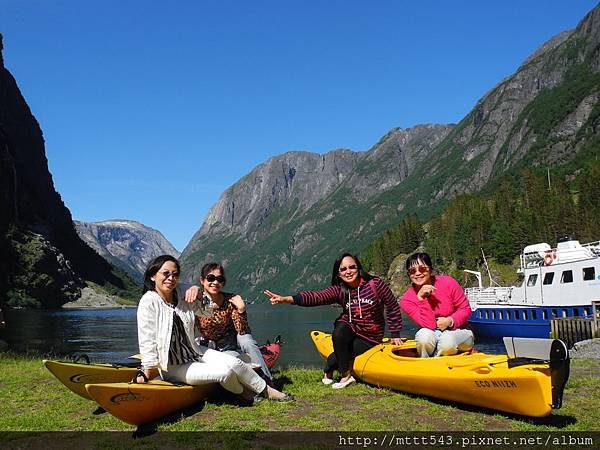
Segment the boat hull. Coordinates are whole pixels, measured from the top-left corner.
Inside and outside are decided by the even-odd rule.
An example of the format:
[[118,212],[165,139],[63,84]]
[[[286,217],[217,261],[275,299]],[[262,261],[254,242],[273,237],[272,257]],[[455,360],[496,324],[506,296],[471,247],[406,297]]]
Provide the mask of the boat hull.
[[469,320],[469,324],[476,336],[481,336],[499,338],[506,336],[536,338],[549,338],[551,331],[550,321],[555,318],[562,317],[592,317],[591,306],[584,305],[539,307],[513,307],[504,305],[491,307],[481,306],[474,310]]
[[[367,383],[400,391],[522,415],[536,417],[541,417],[550,415],[552,402],[551,371],[548,364],[527,364],[512,368],[508,368],[508,356],[477,353],[431,358],[418,358],[414,346],[414,341],[410,341],[401,346],[389,344],[381,344],[372,348],[355,359],[353,369],[356,376]],[[330,335],[312,331],[311,336],[320,354],[324,356],[332,350]]]
[[72,363],[49,360],[44,360],[43,363],[48,370],[64,385],[74,393],[86,399],[92,400],[85,388],[85,384],[100,383],[104,383],[125,382],[131,380],[135,375],[138,369],[127,367],[116,367],[110,364],[92,364]]
[[120,383],[87,384],[85,388],[90,397],[109,413],[121,420],[132,425],[142,425],[154,422],[173,413],[203,401],[215,388],[216,383],[212,383],[198,386],[176,385],[160,380],[153,380],[143,384]]

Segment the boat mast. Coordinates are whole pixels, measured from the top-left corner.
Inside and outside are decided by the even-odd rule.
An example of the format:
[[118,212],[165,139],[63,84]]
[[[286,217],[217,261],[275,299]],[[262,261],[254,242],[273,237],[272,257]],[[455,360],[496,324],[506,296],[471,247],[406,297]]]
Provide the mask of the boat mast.
[[489,277],[490,283],[489,282],[490,287],[494,284],[498,286],[500,285],[494,281],[491,275],[491,271],[490,271],[489,267],[483,248],[481,248],[482,255],[484,264],[485,267]]

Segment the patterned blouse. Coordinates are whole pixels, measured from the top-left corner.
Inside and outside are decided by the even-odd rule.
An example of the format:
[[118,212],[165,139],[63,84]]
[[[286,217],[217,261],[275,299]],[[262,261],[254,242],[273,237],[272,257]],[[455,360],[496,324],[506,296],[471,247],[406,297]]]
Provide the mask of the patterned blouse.
[[222,305],[218,306],[214,303],[205,295],[202,300],[203,304],[208,304],[207,310],[207,315],[197,316],[196,320],[200,335],[205,339],[215,342],[217,349],[222,350],[231,350],[237,348],[236,339],[237,334],[241,335],[250,333],[246,311],[239,313],[236,307],[228,300],[237,294],[221,292],[224,297],[224,301]]

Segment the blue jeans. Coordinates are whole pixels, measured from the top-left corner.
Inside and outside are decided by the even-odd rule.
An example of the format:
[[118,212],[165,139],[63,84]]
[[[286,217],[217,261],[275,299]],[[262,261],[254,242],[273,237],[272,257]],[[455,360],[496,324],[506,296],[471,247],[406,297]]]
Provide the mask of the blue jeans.
[[241,335],[236,333],[236,345],[234,349],[232,345],[228,346],[218,347],[216,348],[224,348],[221,351],[238,357],[245,353],[249,355],[251,363],[259,365],[264,375],[270,380],[272,380],[272,376],[265,362],[257,342],[250,333]]

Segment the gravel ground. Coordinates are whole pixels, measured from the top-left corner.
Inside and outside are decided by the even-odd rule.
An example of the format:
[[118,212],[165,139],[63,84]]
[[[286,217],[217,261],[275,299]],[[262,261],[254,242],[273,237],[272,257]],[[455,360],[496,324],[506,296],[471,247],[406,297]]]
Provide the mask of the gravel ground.
[[569,352],[572,358],[600,358],[600,338],[593,339],[577,342],[574,346]]

